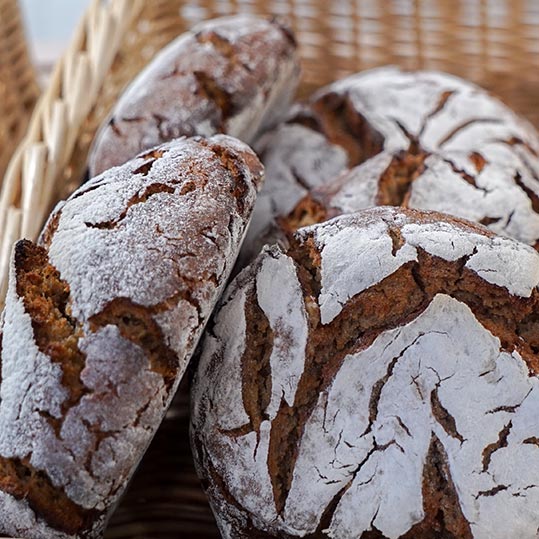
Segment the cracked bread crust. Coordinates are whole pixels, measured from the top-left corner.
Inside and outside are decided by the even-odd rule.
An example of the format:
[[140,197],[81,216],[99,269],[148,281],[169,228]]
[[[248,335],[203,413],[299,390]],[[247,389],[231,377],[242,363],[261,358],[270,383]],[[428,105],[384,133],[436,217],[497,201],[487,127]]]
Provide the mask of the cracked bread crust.
[[89,160],[90,176],[94,176],[113,166],[120,165],[144,150],[178,137],[198,135],[209,136],[218,133],[225,133],[251,143],[258,132],[276,124],[289,106],[299,79],[299,64],[294,37],[289,29],[276,20],[267,20],[248,15],[238,15],[201,23],[165,47],[137,77],[121,97],[107,122],[98,133]]
[[[315,188],[298,203],[288,216],[278,220],[279,226],[289,234],[300,227],[318,223],[344,213],[349,213],[379,205],[392,205],[422,210],[432,210],[453,215],[483,224],[499,234],[514,238],[538,249],[539,245],[539,177],[510,151],[497,150],[497,161],[491,162],[479,152],[411,155],[404,152],[393,155],[388,152],[382,152],[361,165],[343,173],[334,180]],[[506,156],[504,162],[499,162],[502,154]]]
[[12,263],[3,323],[0,416],[0,533],[32,539],[101,537],[103,528],[163,417],[174,394],[208,318],[229,276],[262,179],[262,166],[253,152],[244,143],[220,134],[209,139],[180,139],[155,149],[88,182],[54,210],[37,245],[25,240],[17,244]]
[[495,235],[484,227],[435,213],[381,207],[345,216],[297,232],[288,251],[269,247],[228,286],[204,343],[192,393],[192,444],[196,462],[225,539],[269,538],[410,539],[442,538],[477,539],[535,538],[539,520],[535,509],[539,500],[539,467],[531,464],[537,459],[539,388],[539,290],[539,255],[527,245]]
[[[250,261],[258,252],[262,245],[259,239],[276,218],[287,216],[308,192],[330,182],[346,170],[361,165],[382,152],[390,159],[405,155],[420,159],[433,154],[457,163],[473,176],[479,173],[468,158],[476,155],[485,160],[496,176],[494,183],[514,184],[513,178],[518,174],[521,181],[518,189],[513,189],[504,206],[528,204],[523,198],[522,190],[533,200],[539,196],[539,137],[532,126],[487,92],[471,83],[447,74],[428,71],[406,72],[394,67],[384,67],[366,71],[346,78],[317,91],[307,103],[296,108],[288,120],[262,138],[257,148],[265,165],[267,181],[258,199],[241,258]],[[458,195],[463,191],[471,191],[471,186],[460,189],[460,177],[454,173],[446,181],[456,178],[456,186],[437,184],[428,201],[419,199],[414,207],[421,209],[446,210],[459,205]],[[379,200],[373,195],[371,203],[397,205],[402,202],[397,191],[390,199]],[[525,225],[515,234],[515,222],[505,227],[512,236],[526,238]],[[537,233],[536,203],[527,211]],[[474,219],[478,212],[469,210],[457,214]],[[502,222],[508,220],[510,209],[501,218],[496,231],[502,231]],[[472,196],[477,200],[482,194],[478,190]],[[433,200],[439,192],[439,200]]]

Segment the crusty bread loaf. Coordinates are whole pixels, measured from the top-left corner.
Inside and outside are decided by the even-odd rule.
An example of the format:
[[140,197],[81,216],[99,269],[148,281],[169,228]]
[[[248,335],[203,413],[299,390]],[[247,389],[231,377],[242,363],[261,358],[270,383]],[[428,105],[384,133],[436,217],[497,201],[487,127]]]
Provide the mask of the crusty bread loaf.
[[0,418],[0,533],[34,539],[99,537],[112,510],[156,430],[172,398],[196,344],[233,265],[262,177],[262,165],[247,145],[222,134],[209,139],[179,139],[152,150],[91,180],[55,209],[45,228],[39,245],[24,240],[15,245],[3,322]]
[[277,123],[286,111],[298,84],[299,66],[295,40],[290,30],[276,20],[267,20],[248,15],[239,15],[208,21],[200,24],[165,47],[137,77],[121,97],[103,128],[98,133],[89,159],[91,176],[123,163],[145,149],[183,135],[199,135],[208,136],[218,133],[226,133],[251,143],[258,131]]
[[393,204],[408,208],[439,211],[484,224],[497,233],[511,237],[537,248],[539,247],[539,176],[512,152],[503,152],[505,162],[489,161],[479,153],[452,152],[412,155],[402,152],[393,155],[388,152],[382,152],[364,163],[342,174],[334,180],[316,188],[303,198],[287,217],[278,219],[279,226],[289,233],[300,227],[320,222],[343,213],[348,213],[378,205]]
[[[262,138],[257,149],[266,168],[266,183],[258,199],[241,257],[243,261],[251,259],[261,248],[259,239],[273,220],[288,214],[309,190],[325,184],[347,169],[357,166],[383,151],[392,157],[411,158],[419,165],[428,156],[435,153],[445,158],[466,162],[465,169],[473,169],[473,164],[466,159],[477,154],[489,164],[503,167],[496,174],[507,173],[506,182],[513,183],[513,176],[518,173],[524,190],[529,190],[533,197],[539,197],[539,136],[533,127],[484,90],[469,82],[447,74],[427,71],[407,72],[390,66],[363,72],[344,79],[318,91],[306,104],[297,107],[291,114],[289,120]],[[391,197],[378,203],[400,205],[407,191],[397,190]],[[438,209],[424,204],[420,208]],[[463,213],[466,218],[474,214]]]
[[228,288],[204,342],[192,396],[192,442],[197,464],[225,539],[279,538],[399,539],[535,539],[539,525],[539,411],[539,253],[515,240],[496,236],[484,227],[435,213],[376,207],[299,230],[288,252],[268,247]]

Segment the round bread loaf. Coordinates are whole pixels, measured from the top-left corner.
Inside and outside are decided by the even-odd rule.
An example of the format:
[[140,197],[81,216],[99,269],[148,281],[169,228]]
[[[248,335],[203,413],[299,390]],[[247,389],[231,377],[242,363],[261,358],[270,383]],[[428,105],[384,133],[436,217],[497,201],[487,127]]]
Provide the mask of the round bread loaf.
[[341,213],[349,213],[378,205],[393,205],[417,209],[439,211],[484,224],[497,233],[511,237],[538,248],[539,244],[539,179],[531,168],[526,166],[513,152],[504,152],[505,159],[503,163],[489,161],[479,153],[447,152],[442,155],[434,153],[430,154],[412,155],[402,152],[395,154],[384,151],[364,163],[342,174],[334,180],[315,188],[303,198],[287,217],[278,219],[279,226],[289,233],[300,227],[324,221]]
[[124,93],[113,110],[110,118],[98,133],[89,158],[90,175],[94,176],[111,167],[122,164],[142,151],[183,135],[189,136],[196,135],[210,136],[217,133],[225,133],[250,143],[259,130],[276,124],[287,110],[298,83],[299,66],[295,40],[290,31],[276,20],[267,20],[247,15],[239,15],[212,20],[200,24],[165,47],[137,77]]
[[382,207],[347,215],[298,231],[288,252],[268,247],[228,288],[205,340],[192,394],[192,446],[224,539],[254,538],[425,539],[439,538],[478,539],[536,538],[539,525],[539,290],[539,254],[524,244],[498,236],[483,227],[440,214]]
[[[356,167],[383,150],[392,156],[410,156],[419,162],[434,152],[449,157],[460,153],[466,156],[478,153],[490,164],[499,164],[510,169],[509,182],[518,171],[525,186],[538,197],[537,180],[539,176],[539,137],[533,127],[484,90],[471,83],[448,74],[428,71],[407,72],[394,67],[384,67],[363,72],[344,79],[318,91],[307,103],[294,109],[288,121],[263,137],[256,148],[266,168],[266,182],[257,202],[242,254],[242,260],[252,259],[260,249],[260,238],[274,218],[287,215],[308,191],[326,183],[348,168]],[[397,195],[383,203],[397,205],[401,202]]]
[[30,539],[98,538],[165,413],[208,318],[232,268],[262,177],[262,166],[253,152],[243,143],[222,134],[209,139],[177,139],[92,179],[56,208],[46,225],[39,245],[23,240],[15,246],[4,315],[1,347],[0,424],[0,533]]

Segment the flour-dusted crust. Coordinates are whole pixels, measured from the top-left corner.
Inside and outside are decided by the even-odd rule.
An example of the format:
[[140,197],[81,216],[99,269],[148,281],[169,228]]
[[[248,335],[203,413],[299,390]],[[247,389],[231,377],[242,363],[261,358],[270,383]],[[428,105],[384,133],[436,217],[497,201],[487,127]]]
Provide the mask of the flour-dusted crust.
[[539,525],[539,448],[539,323],[539,253],[512,239],[496,236],[486,228],[439,214],[383,207],[344,216],[298,231],[288,251],[269,247],[229,285],[204,344],[192,394],[192,443],[198,466],[223,535],[227,539],[267,538],[412,539],[451,537],[462,539],[535,539]]
[[349,213],[381,204],[390,204],[407,208],[438,211],[460,217],[486,225],[498,234],[508,236],[538,248],[539,244],[539,177],[513,152],[499,147],[495,152],[496,160],[490,161],[478,152],[450,152],[425,154],[414,156],[401,152],[394,155],[389,152],[383,152],[354,168],[343,173],[335,179],[310,191],[285,218],[280,219],[280,225],[287,231],[292,231],[302,226],[319,222],[344,213]]
[[233,266],[262,178],[262,166],[248,146],[222,134],[209,139],[179,139],[155,149],[88,182],[56,208],[42,234],[40,246],[25,240],[17,244],[12,262],[3,326],[0,404],[0,533],[31,538],[97,538],[163,417],[201,333]]
[[[306,104],[296,108],[287,122],[265,136],[257,148],[265,164],[267,181],[258,199],[253,218],[256,228],[250,232],[243,250],[256,254],[260,248],[259,233],[277,218],[287,215],[295,204],[312,189],[319,187],[335,179],[339,173],[362,164],[380,153],[396,158],[403,155],[414,157],[419,162],[434,153],[457,163],[471,174],[478,174],[468,157],[486,160],[496,176],[493,183],[515,184],[513,177],[518,174],[520,183],[505,203],[505,213],[496,229],[520,238],[517,227],[522,231],[526,224],[507,224],[511,203],[521,214],[523,195],[529,195],[534,206],[539,209],[539,137],[533,127],[484,90],[471,83],[448,74],[429,71],[404,71],[394,67],[383,67],[359,73],[336,82],[316,92]],[[379,201],[372,195],[368,204],[400,204],[405,193],[397,191],[390,199]],[[431,205],[423,200],[413,207],[428,209],[453,209],[448,198],[444,204]],[[359,174],[368,173],[367,181],[372,180],[372,166],[380,166],[380,160],[357,170]],[[478,212],[465,212],[456,214],[474,219]],[[441,186],[440,198],[451,194]],[[438,187],[430,198],[437,196]]]
[[[339,110],[344,106],[346,111],[361,117],[357,121],[365,122],[383,142],[383,149],[393,152],[409,149],[411,143],[416,143],[427,152],[442,149],[449,151],[469,151],[477,147],[482,147],[496,141],[508,140],[514,137],[537,148],[538,142],[537,134],[530,124],[519,117],[501,102],[476,85],[449,74],[432,71],[404,71],[396,67],[384,67],[363,72],[341,80],[317,92],[312,99],[314,109],[321,111],[322,117],[333,110]],[[333,121],[331,114],[326,120],[326,125]]]
[[217,133],[225,133],[250,143],[259,131],[276,124],[286,112],[299,80],[299,66],[295,40],[290,30],[277,20],[268,20],[248,15],[238,15],[211,20],[200,24],[165,47],[137,77],[121,97],[103,128],[98,133],[90,157],[90,175],[96,175],[113,166],[121,164],[144,150],[183,135],[197,135],[210,136]]
[[[269,180],[264,185],[258,197],[239,260],[241,265],[245,265],[255,257],[264,243],[263,238],[269,225],[276,216],[285,215],[292,211],[296,203],[304,197],[310,190],[326,183],[329,179],[337,177],[347,166],[348,158],[345,149],[328,141],[325,135],[299,123],[284,123],[269,132],[257,144],[257,149],[261,150],[266,171],[266,176]],[[268,152],[264,148],[271,148]]]

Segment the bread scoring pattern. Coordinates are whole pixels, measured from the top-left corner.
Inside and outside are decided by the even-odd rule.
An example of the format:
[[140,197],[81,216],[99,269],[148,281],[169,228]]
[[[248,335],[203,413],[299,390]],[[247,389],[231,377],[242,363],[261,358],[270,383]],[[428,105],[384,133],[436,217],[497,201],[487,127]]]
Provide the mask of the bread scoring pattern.
[[300,230],[285,253],[276,247],[266,249],[230,286],[204,345],[193,392],[192,437],[195,456],[224,537],[394,538],[426,538],[440,532],[459,539],[534,538],[539,524],[535,508],[539,498],[539,474],[529,462],[537,457],[539,387],[537,322],[539,255],[532,249],[511,239],[494,236],[488,229],[438,214],[378,207]]
[[200,335],[228,277],[262,178],[262,166],[252,151],[237,140],[221,135],[210,138],[180,139],[157,148],[86,183],[53,212],[38,245],[22,240],[15,248],[3,321],[0,425],[0,528],[3,533],[34,538],[98,537],[166,411]]
[[[289,120],[263,138],[258,147],[266,167],[267,181],[258,199],[242,258],[247,260],[257,254],[262,245],[259,239],[275,220],[287,216],[311,190],[333,183],[328,189],[335,191],[346,187],[345,211],[355,211],[376,205],[391,205],[440,211],[493,226],[494,230],[533,245],[539,240],[539,137],[534,128],[487,92],[469,82],[447,74],[427,71],[407,72],[391,66],[363,72],[346,78],[316,92],[309,101],[292,112]],[[299,218],[305,208],[299,206]]]
[[240,15],[232,17],[225,17],[201,23],[166,46],[137,77],[122,95],[107,122],[97,134],[89,160],[90,174],[95,175],[113,166],[119,165],[146,149],[181,136],[210,136],[217,133],[225,133],[250,143],[258,132],[275,124],[282,118],[292,98],[299,80],[299,66],[295,40],[290,30],[276,20],[267,20],[249,15]]

